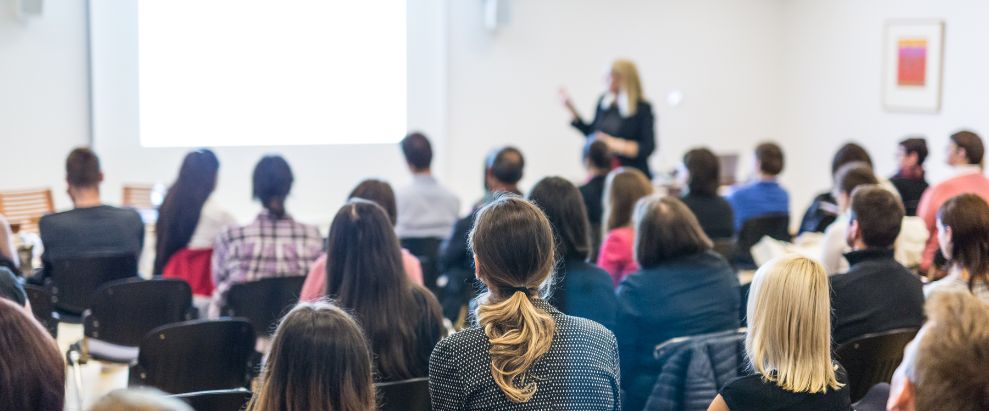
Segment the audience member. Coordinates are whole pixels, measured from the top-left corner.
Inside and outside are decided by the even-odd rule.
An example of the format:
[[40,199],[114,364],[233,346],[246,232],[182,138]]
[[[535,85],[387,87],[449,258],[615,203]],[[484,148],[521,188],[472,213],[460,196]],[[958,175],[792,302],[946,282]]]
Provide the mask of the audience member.
[[849,223],[847,230],[847,243],[855,250],[844,254],[851,266],[846,274],[830,277],[833,297],[832,304],[834,313],[833,338],[837,345],[863,335],[903,328],[918,328],[924,323],[923,310],[924,298],[921,281],[894,259],[893,246],[899,234],[905,211],[899,200],[893,194],[878,186],[873,185],[856,188],[851,199]]
[[850,265],[843,255],[850,250],[850,246],[847,242],[847,233],[850,220],[849,212],[852,193],[859,186],[877,185],[878,181],[869,165],[863,162],[852,162],[840,167],[834,174],[834,181],[832,198],[836,200],[838,216],[825,230],[821,243],[821,251],[820,260],[826,271],[830,274],[837,274],[847,271]]
[[684,182],[687,190],[681,198],[683,202],[697,218],[706,235],[713,239],[730,239],[735,235],[733,213],[730,203],[717,194],[720,184],[720,162],[717,156],[707,148],[696,148],[687,152],[682,159],[682,166],[679,170],[679,176]]
[[247,408],[248,411],[292,410],[297,411],[345,410],[375,410],[375,390],[372,373],[372,358],[367,341],[358,323],[343,310],[328,302],[300,303],[283,318],[274,335],[271,350],[264,365],[256,391]]
[[839,411],[852,410],[846,371],[832,358],[830,300],[827,274],[817,262],[804,257],[789,255],[771,260],[758,270],[752,282],[747,308],[748,326],[745,347],[753,374],[733,380],[720,389],[720,393],[709,407],[709,411],[738,411],[771,409],[781,411]]
[[215,242],[212,266],[215,287],[210,312],[211,317],[218,317],[225,302],[226,293],[232,285],[272,277],[303,275],[322,252],[323,242],[317,227],[296,222],[286,211],[285,202],[293,184],[294,178],[288,163],[280,156],[269,155],[262,158],[255,167],[253,174],[253,197],[260,201],[264,209],[253,222],[245,226],[233,227],[222,232]]
[[418,132],[414,132],[405,137],[400,144],[408,167],[413,177],[411,185],[399,189],[396,194],[397,204],[397,220],[396,231],[400,239],[413,239],[418,238],[445,239],[459,217],[460,202],[456,195],[440,184],[432,174],[431,163],[433,154],[431,144],[426,136]]
[[925,138],[908,138],[899,142],[897,150],[897,159],[898,169],[895,175],[890,178],[891,183],[895,186],[903,201],[907,216],[915,216],[922,193],[930,186],[926,180],[923,164],[929,154]]
[[619,304],[617,334],[620,350],[622,378],[626,393],[625,406],[630,409],[642,409],[662,366],[655,361],[653,355],[655,346],[671,338],[730,330],[739,328],[739,307],[740,301],[739,282],[730,265],[719,255],[712,251],[712,244],[689,209],[678,198],[653,195],[640,200],[635,210],[635,256],[642,269],[625,277],[617,291]]
[[605,233],[597,259],[597,264],[611,275],[613,282],[615,286],[628,274],[638,269],[633,253],[635,233],[632,222],[632,215],[637,201],[653,192],[653,188],[649,180],[643,173],[636,169],[623,167],[613,170],[609,175],[606,181],[605,192],[604,225],[603,229]]
[[587,262],[590,251],[589,234],[589,226],[580,192],[572,183],[562,177],[548,177],[539,181],[532,189],[528,198],[544,212],[553,229],[557,257],[555,282],[548,302],[566,315],[586,318],[597,322],[613,330],[617,303],[611,279],[607,272]]
[[118,389],[107,394],[100,399],[89,408],[89,411],[194,411],[191,406],[178,399],[168,397],[165,393],[153,388],[133,388],[129,389]]
[[77,148],[70,153],[66,161],[66,179],[68,186],[68,193],[74,204],[73,210],[47,215],[41,218],[39,225],[41,239],[44,246],[43,260],[44,270],[40,277],[31,280],[40,283],[51,273],[53,262],[63,259],[92,256],[131,255],[135,257],[135,274],[137,269],[136,265],[142,250],[145,232],[145,227],[140,215],[132,209],[123,209],[102,204],[100,193],[100,185],[103,180],[103,175],[98,157],[89,148]]
[[948,261],[948,275],[928,285],[925,289],[925,295],[929,296],[936,292],[947,289],[957,289],[968,290],[989,304],[989,206],[984,199],[974,194],[963,194],[946,201],[938,211],[936,223],[937,229],[936,237],[942,253]]
[[230,226],[236,225],[236,219],[210,198],[216,186],[219,161],[211,150],[201,149],[186,154],[177,178],[168,191],[159,209],[159,215],[156,224],[156,251],[153,274],[171,278],[181,278],[191,285],[194,296],[209,298],[213,291],[211,264],[213,246],[220,233]]
[[439,303],[427,289],[410,281],[403,269],[400,247],[391,222],[383,208],[371,201],[358,198],[351,200],[338,211],[330,227],[327,244],[326,268],[324,272],[327,296],[335,301],[339,306],[352,312],[368,336],[375,361],[376,376],[381,381],[394,381],[427,376],[429,356],[444,330]]
[[21,306],[30,308],[26,292],[23,285],[18,277],[6,267],[0,267],[0,299],[6,299],[14,302]]
[[502,196],[480,210],[469,240],[476,260],[478,277],[490,290],[478,298],[477,323],[439,342],[430,359],[430,391],[433,409],[444,410],[473,409],[620,409],[619,364],[616,342],[611,332],[595,322],[562,314],[540,297],[551,283],[554,263],[554,237],[549,221],[536,206],[515,196]]
[[[836,187],[829,191],[818,194],[804,213],[798,233],[811,232],[824,232],[839,216],[841,212],[836,196],[834,194]],[[854,143],[846,143],[837,150],[832,158],[831,167],[832,182],[837,181],[836,175],[843,166],[852,163],[864,163],[871,170],[873,166],[872,160],[867,151],[859,145]]]
[[20,272],[20,265],[19,256],[15,245],[13,233],[10,224],[2,214],[0,214],[0,267],[5,267],[16,273]]
[[784,157],[782,149],[776,143],[762,143],[754,150],[756,176],[754,181],[735,188],[727,198],[734,212],[734,222],[736,233],[750,219],[767,216],[789,214],[789,195],[780,185],[777,180],[784,167]]
[[56,343],[48,333],[33,317],[29,311],[4,298],[0,298],[0,367],[0,411],[19,411],[30,410],[59,411],[63,409],[65,390],[65,363]]
[[583,153],[583,162],[588,174],[586,183],[579,188],[586,208],[590,226],[591,248],[590,259],[594,262],[601,242],[601,229],[603,212],[604,192],[607,176],[612,168],[613,159],[604,141],[590,140],[585,145]]
[[[348,200],[358,198],[370,201],[382,207],[394,228],[397,216],[396,198],[389,184],[381,180],[369,179],[361,182],[349,195]],[[308,272],[300,297],[301,301],[312,301],[326,294],[326,275],[327,257],[325,253],[317,259]],[[403,272],[416,284],[423,284],[422,268],[419,260],[407,250],[402,247],[401,252]]]
[[485,160],[484,176],[485,196],[472,210],[467,216],[457,221],[450,236],[441,244],[439,259],[440,270],[443,274],[442,304],[445,317],[451,320],[457,319],[463,306],[474,292],[474,262],[473,255],[467,244],[468,235],[474,224],[478,210],[504,193],[521,194],[518,184],[523,176],[525,162],[521,151],[514,147],[507,146],[494,150]]
[[935,184],[927,189],[921,197],[917,210],[917,216],[921,217],[926,224],[930,234],[921,267],[921,272],[926,272],[931,269],[931,265],[938,250],[938,239],[936,223],[936,214],[943,204],[950,199],[960,194],[969,193],[975,194],[985,200],[989,201],[989,180],[983,174],[982,166],[984,153],[984,147],[981,138],[976,134],[970,131],[960,131],[950,136],[950,140],[947,150],[947,163],[953,167],[954,176],[942,182]]

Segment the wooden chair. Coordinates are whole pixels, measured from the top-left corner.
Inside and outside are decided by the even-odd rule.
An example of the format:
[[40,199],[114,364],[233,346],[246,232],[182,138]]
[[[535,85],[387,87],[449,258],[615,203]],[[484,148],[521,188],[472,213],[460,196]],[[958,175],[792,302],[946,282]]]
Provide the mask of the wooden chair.
[[0,213],[5,216],[15,232],[26,232],[39,233],[38,223],[43,215],[54,212],[54,207],[52,193],[50,188],[38,189],[11,191],[0,192]]
[[123,184],[122,206],[127,207],[144,210],[155,209],[152,199],[152,194],[154,190],[154,185],[150,184]]

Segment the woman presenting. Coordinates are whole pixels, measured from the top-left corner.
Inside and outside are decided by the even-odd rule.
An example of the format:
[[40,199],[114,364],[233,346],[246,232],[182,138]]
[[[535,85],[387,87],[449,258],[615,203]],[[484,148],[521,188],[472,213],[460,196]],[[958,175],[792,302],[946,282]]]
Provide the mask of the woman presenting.
[[621,166],[638,168],[651,179],[652,175],[649,169],[648,158],[655,149],[654,118],[650,104],[643,99],[641,86],[638,73],[634,63],[628,60],[615,60],[607,76],[608,91],[599,98],[593,121],[587,124],[578,113],[567,91],[563,89],[560,93],[563,103],[573,116],[572,125],[588,138],[604,141],[615,156]]

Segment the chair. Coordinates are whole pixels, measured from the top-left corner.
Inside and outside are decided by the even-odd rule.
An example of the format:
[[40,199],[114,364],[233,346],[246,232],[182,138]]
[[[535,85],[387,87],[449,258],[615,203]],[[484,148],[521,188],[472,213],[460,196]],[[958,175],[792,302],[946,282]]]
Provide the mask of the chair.
[[259,333],[266,336],[271,335],[283,315],[298,302],[302,287],[305,280],[305,276],[290,276],[271,278],[233,285],[227,294],[226,305],[223,311],[225,316],[246,318]]
[[252,396],[251,392],[242,388],[235,389],[204,391],[174,395],[171,397],[179,399],[188,404],[195,410],[224,411],[241,411],[250,400]]
[[58,320],[55,308],[54,296],[43,287],[25,283],[24,288],[31,306],[34,317],[49,331],[53,338],[57,338],[58,334]]
[[439,249],[442,239],[438,238],[404,238],[400,240],[401,246],[419,259],[422,268],[424,285],[436,294],[438,289],[436,282],[439,275],[438,259]]
[[790,218],[788,214],[773,214],[750,219],[745,222],[738,234],[736,242],[736,249],[732,260],[735,264],[737,268],[755,268],[755,263],[749,250],[765,236],[767,236],[782,241],[790,241],[792,238],[789,229]]
[[122,206],[143,210],[149,210],[155,208],[152,196],[155,186],[151,184],[123,184],[122,201]]
[[137,363],[130,368],[129,385],[141,385],[154,387],[169,393],[179,393],[248,387],[251,377],[252,362],[256,355],[254,330],[248,321],[240,319],[222,319],[218,320],[195,320],[166,325],[151,331],[143,339],[140,345]]
[[864,335],[840,345],[836,352],[836,358],[845,369],[848,374],[852,403],[864,397],[870,388],[879,383],[889,383],[894,372],[903,359],[904,348],[914,337],[919,330],[915,328],[905,328]]
[[168,279],[145,280],[141,279],[124,279],[105,284],[98,289],[92,299],[92,305],[83,313],[83,326],[82,361],[91,358],[101,361],[129,363],[137,358],[138,347],[144,337],[152,330],[164,325],[190,320],[192,307],[192,295],[189,285],[182,280]]
[[46,286],[53,294],[57,309],[64,321],[78,323],[82,313],[90,304],[91,297],[99,287],[112,281],[137,276],[137,257],[131,254],[126,255],[108,256],[82,257],[57,260],[52,263],[51,275],[46,281]]
[[39,233],[38,223],[43,215],[54,212],[54,207],[51,188],[24,190],[0,192],[0,213],[5,216],[15,232],[24,232]]
[[427,411],[431,410],[431,403],[429,389],[429,381],[428,377],[424,377],[400,381],[375,384],[379,394],[378,410],[382,411]]
[[749,292],[751,287],[751,282],[740,285],[740,296],[739,315],[740,323],[743,327],[747,327],[747,308],[749,296]]
[[744,349],[745,329],[739,329],[700,335],[674,338],[655,346],[654,357],[661,366],[661,370],[645,404],[645,410],[705,410],[723,386],[733,379],[746,374],[747,362]]

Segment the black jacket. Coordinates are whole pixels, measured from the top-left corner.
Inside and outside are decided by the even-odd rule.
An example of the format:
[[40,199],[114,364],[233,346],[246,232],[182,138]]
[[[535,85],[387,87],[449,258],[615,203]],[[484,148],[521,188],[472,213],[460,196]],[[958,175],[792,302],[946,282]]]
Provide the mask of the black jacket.
[[604,119],[619,109],[614,105],[606,109],[601,107],[602,96],[598,101],[593,122],[587,123],[578,117],[571,124],[587,137],[593,137],[593,132],[600,131],[616,137],[637,142],[639,146],[638,154],[635,158],[630,157],[618,156],[617,159],[622,166],[633,167],[639,169],[651,179],[652,175],[648,163],[648,158],[656,149],[654,118],[651,106],[648,102],[640,100],[636,108],[636,113],[629,117],[623,118],[616,124],[610,124]]
[[898,173],[889,179],[892,184],[893,184],[900,194],[904,204],[907,216],[915,216],[920,199],[924,191],[930,186],[924,177],[919,178],[911,178],[903,176],[901,173]]
[[715,194],[711,195],[689,193],[681,198],[688,208],[693,212],[705,233],[710,239],[725,239],[734,237],[734,219],[732,207],[725,199]]

